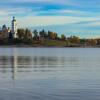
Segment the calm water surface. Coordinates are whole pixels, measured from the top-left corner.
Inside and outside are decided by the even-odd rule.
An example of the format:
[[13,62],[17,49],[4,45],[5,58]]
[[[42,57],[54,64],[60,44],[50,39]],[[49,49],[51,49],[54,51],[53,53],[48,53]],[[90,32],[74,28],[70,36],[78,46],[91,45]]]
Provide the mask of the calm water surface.
[[100,49],[94,48],[0,48],[0,100],[100,100]]

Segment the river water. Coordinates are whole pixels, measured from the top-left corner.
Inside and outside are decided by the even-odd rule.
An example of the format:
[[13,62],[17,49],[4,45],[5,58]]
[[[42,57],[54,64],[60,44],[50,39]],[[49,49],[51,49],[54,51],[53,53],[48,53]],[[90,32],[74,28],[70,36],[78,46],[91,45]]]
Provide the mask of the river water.
[[1,47],[0,50],[0,100],[100,100],[100,49],[98,48],[18,48],[14,47],[10,48],[5,48]]

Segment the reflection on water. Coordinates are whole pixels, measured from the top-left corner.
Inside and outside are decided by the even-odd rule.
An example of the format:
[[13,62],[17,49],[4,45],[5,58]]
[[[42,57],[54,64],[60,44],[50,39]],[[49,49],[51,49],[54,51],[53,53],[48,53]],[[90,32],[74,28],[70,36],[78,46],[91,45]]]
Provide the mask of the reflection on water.
[[[7,73],[11,74],[12,72],[12,78],[15,79],[17,72],[25,72],[26,75],[26,72],[32,72],[43,71],[47,71],[45,72],[50,71],[56,71],[55,68],[58,67],[64,67],[66,62],[65,59],[66,58],[60,57],[62,58],[54,57],[39,57],[33,56],[35,57],[29,56],[18,56],[16,51],[15,50],[14,48],[13,55],[14,56],[0,56],[0,72],[2,72],[2,74],[6,74]],[[73,61],[74,63],[74,59],[72,59],[72,63]],[[69,59],[70,60],[71,62],[71,59]]]
[[[49,52],[44,55],[39,55],[41,56],[37,55],[38,56],[34,55],[30,55],[30,56],[25,53],[24,54],[20,54],[18,47],[17,49],[15,48],[11,48],[11,55],[7,54],[8,55],[2,54],[0,57],[0,79],[6,78],[10,78],[14,79],[19,78],[23,78],[23,76],[27,76],[27,78],[36,78],[33,76],[34,77],[30,77],[36,73],[38,73],[37,77],[39,77],[41,76],[41,72],[46,73],[46,75],[49,73],[55,73],[60,72],[65,73],[63,72],[68,71],[73,70],[73,71],[77,69],[78,70],[83,70],[81,69],[86,68],[86,70],[91,67],[95,65],[97,67],[99,67],[100,65],[99,61],[100,57],[96,56],[97,57],[91,57],[91,55],[87,56],[81,55],[74,55],[72,51],[70,55],[69,56],[69,52],[67,55],[67,51],[65,54],[61,53],[64,55],[57,56],[60,54],[56,55],[49,55]],[[54,52],[56,52],[55,50]],[[33,53],[35,53],[34,51]]]
[[99,53],[100,55],[100,50],[98,49],[86,48],[88,49],[76,48],[71,49],[61,48],[0,48],[0,100],[99,100],[100,98],[99,94],[100,92],[100,58]]

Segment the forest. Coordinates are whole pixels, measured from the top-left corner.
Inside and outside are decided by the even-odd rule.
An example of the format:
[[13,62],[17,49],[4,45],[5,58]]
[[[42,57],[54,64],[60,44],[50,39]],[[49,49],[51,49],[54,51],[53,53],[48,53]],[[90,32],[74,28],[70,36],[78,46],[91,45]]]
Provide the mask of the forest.
[[[100,38],[91,39],[87,39],[83,38],[83,39],[77,36],[72,36],[68,37],[64,34],[62,34],[60,35],[55,32],[49,31],[45,31],[44,29],[40,31],[36,30],[36,29],[32,31],[29,29],[28,29],[21,28],[17,29],[17,38],[13,38],[13,34],[9,33],[8,37],[6,38],[0,38],[0,44],[1,46],[5,45],[12,46],[10,45],[14,46],[12,45],[17,46],[26,46],[41,47],[100,47]],[[4,32],[3,34],[5,34]]]

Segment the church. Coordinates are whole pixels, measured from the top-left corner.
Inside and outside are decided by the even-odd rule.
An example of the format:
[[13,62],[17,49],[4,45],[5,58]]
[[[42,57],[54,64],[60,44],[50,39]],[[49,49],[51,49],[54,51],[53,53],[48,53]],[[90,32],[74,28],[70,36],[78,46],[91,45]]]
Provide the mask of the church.
[[14,38],[17,38],[17,25],[16,18],[14,16],[11,22],[11,28],[6,26],[7,25],[3,25],[1,29],[0,30],[0,39]]

